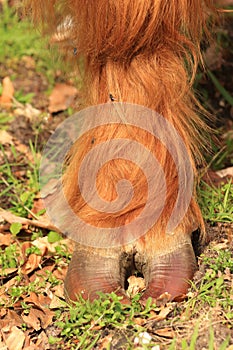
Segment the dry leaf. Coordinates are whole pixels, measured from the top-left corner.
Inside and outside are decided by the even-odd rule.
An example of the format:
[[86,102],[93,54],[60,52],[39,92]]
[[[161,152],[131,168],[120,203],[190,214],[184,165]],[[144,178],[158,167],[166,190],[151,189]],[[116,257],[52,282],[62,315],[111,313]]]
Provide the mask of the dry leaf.
[[13,274],[19,269],[17,268],[3,268],[5,269],[0,268],[0,276],[8,276]]
[[[40,212],[45,209],[44,205],[44,201],[40,198],[35,198],[33,204],[33,208],[31,209],[31,213],[35,214],[35,215],[39,213]],[[33,216],[30,214],[29,213],[28,218],[30,218]],[[40,217],[41,219],[41,216]]]
[[172,299],[170,294],[167,292],[166,292],[162,294],[156,299],[156,303],[158,306],[163,305],[164,305]]
[[33,121],[37,119],[41,114],[41,111],[33,107],[32,106],[32,105],[28,103],[25,105],[20,105],[18,108],[14,109],[14,115],[17,116],[23,116],[31,121],[31,120]]
[[1,314],[2,319],[0,319],[0,329],[2,329],[6,327],[11,327],[15,326],[17,327],[21,327],[23,321],[21,317],[14,311],[12,310],[8,310],[4,309],[6,312],[4,316],[2,315]]
[[6,314],[7,316],[7,309],[6,309],[2,307],[1,309],[0,307],[0,317],[3,318]]
[[134,323],[141,326],[146,323],[146,320],[138,317],[137,317],[135,318],[134,319]]
[[0,104],[4,105],[6,107],[11,107],[12,103],[12,101],[14,93],[14,88],[12,83],[9,77],[5,77],[2,82],[2,88],[3,86],[2,94],[0,97]]
[[156,321],[156,322],[164,320],[174,308],[175,303],[169,303],[165,306],[162,306],[159,312],[151,312],[152,315],[149,319],[149,321]]
[[172,328],[171,328],[167,327],[169,328],[157,329],[155,330],[155,334],[159,336],[171,339],[175,337],[175,333]]
[[25,341],[26,335],[25,337],[24,332],[15,326],[11,327],[5,327],[1,330],[3,337],[4,340],[7,346],[8,350],[22,350]]
[[12,239],[12,235],[7,233],[5,234],[0,233],[0,246],[9,246],[11,243]]
[[229,177],[233,177],[233,167],[229,167],[218,171],[216,171],[216,174],[220,176],[222,178]]
[[73,103],[74,99],[74,98],[77,94],[77,89],[74,87],[70,85],[64,84],[57,84],[54,88],[49,98],[49,105],[48,109],[50,113],[54,113],[65,110]]
[[6,221],[11,224],[15,222],[20,223],[23,225],[29,226],[33,226],[47,229],[52,230],[59,232],[58,228],[57,228],[50,222],[48,218],[41,220],[40,219],[36,220],[32,220],[17,216],[8,211],[1,208],[0,209],[0,221]]
[[22,325],[22,320],[21,316],[20,316],[13,310],[8,310],[7,316],[4,318],[13,324],[12,325],[19,327]]
[[[64,266],[63,268],[56,269],[53,274],[56,278],[62,280],[62,281],[64,280],[67,273],[68,266]],[[54,290],[56,291],[56,295],[61,296],[59,293],[61,293],[58,290],[63,287],[61,285],[57,285],[59,286],[56,286]]]
[[53,322],[54,312],[50,310],[45,308],[43,309],[44,311],[33,308],[31,308],[31,309],[28,316],[24,315],[22,315],[22,317],[25,323],[27,323],[29,326],[38,331],[39,330],[42,328],[45,329]]
[[32,292],[31,292],[29,297],[25,298],[24,301],[30,303],[31,303],[35,305],[39,308],[43,310],[44,310],[44,308],[50,305],[51,299],[48,297],[41,294],[37,295],[36,293]]
[[22,275],[23,274],[27,275],[39,267],[40,264],[42,259],[42,256],[34,254],[30,254],[27,260],[21,268]]
[[48,338],[46,334],[44,333],[46,332],[41,332],[38,337],[36,344],[39,348],[45,350],[50,349],[50,346]]
[[0,141],[2,145],[10,144],[11,146],[13,143],[13,138],[11,134],[10,134],[5,130],[0,130]]
[[38,283],[39,283],[45,280],[45,279],[48,275],[48,272],[53,272],[55,265],[55,264],[51,265],[45,266],[44,267],[30,276],[29,280],[31,281],[29,282],[34,282],[37,278]]
[[26,315],[22,315],[22,317],[24,321],[27,325],[28,326],[32,328],[37,331],[40,330],[41,326],[40,321],[38,317],[38,310],[36,309],[31,308],[28,316]]
[[12,286],[17,284],[17,277],[13,277],[15,278],[12,278],[8,281],[2,286],[0,288],[0,294],[2,300],[3,298],[4,293],[5,295],[5,291],[6,293],[11,286],[12,288]]
[[144,278],[140,277],[132,276],[130,276],[127,280],[129,284],[127,291],[127,295],[131,298],[133,297],[137,294],[145,290],[145,282]]
[[107,349],[109,345],[110,345],[113,338],[114,337],[110,334],[103,339],[101,341],[100,345],[98,345],[98,349],[101,350]]
[[64,302],[62,302],[60,298],[59,298],[55,295],[53,295],[52,300],[50,304],[50,309],[57,309],[64,306]]

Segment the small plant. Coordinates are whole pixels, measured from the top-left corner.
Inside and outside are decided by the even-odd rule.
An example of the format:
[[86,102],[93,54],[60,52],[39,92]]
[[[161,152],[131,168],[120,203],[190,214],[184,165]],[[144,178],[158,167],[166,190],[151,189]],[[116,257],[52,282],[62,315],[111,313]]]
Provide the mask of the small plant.
[[208,69],[208,74],[216,88],[228,103],[232,106],[233,106],[233,98],[230,94],[221,84],[214,74],[209,70]]
[[16,236],[20,231],[22,227],[22,224],[20,223],[15,222],[11,224],[10,228],[10,232],[11,232],[13,236]]
[[33,93],[24,94],[23,92],[19,90],[20,91],[16,91],[14,94],[15,99],[19,102],[23,104],[30,103],[31,103],[33,98],[35,94]]
[[[49,84],[49,90],[53,84],[54,85],[56,70],[66,70],[66,65],[61,65],[61,60],[58,53],[53,48],[53,58],[50,51],[49,46],[46,40],[42,40],[40,33],[33,28],[33,26],[26,17],[22,18],[20,5],[17,12],[15,7],[10,7],[7,3],[7,1],[3,1],[2,6],[2,10],[0,13],[0,62],[12,66],[16,67],[22,58],[26,56],[32,57],[35,61],[35,68],[37,72],[41,72],[46,77]],[[24,95],[20,91],[16,93],[16,99],[23,103],[30,102],[33,96],[31,93]],[[25,32],[26,34],[26,41],[25,38]]]
[[[212,147],[212,151],[215,157],[211,158],[210,155],[206,157],[207,162],[210,164],[212,169],[215,170],[220,170],[225,168],[225,167],[233,165],[233,156],[232,158],[233,152],[233,140],[232,133],[233,132],[229,131],[224,139],[224,144],[221,148],[215,144],[210,140]],[[216,135],[220,138],[222,138],[223,131],[219,129],[217,133],[216,131]]]
[[1,267],[2,273],[4,276],[4,270],[10,268],[16,268],[18,264],[18,259],[17,261],[19,254],[18,249],[16,244],[13,244],[8,247],[7,247],[3,250],[4,249],[0,248],[0,265]]
[[214,254],[215,256],[213,258],[204,256],[204,255],[201,257],[204,264],[210,269],[217,273],[219,272],[224,273],[226,269],[229,269],[229,272],[233,274],[233,261],[232,252],[228,250],[223,250],[217,251],[219,250],[214,250]]
[[[39,35],[32,31],[29,31],[29,23],[24,21],[20,20],[15,12],[15,10],[8,6],[6,1],[2,2],[3,9],[0,14],[0,35],[1,39],[0,44],[0,61],[10,58],[21,57],[25,55],[32,55],[37,53],[39,49],[38,43],[39,41]],[[27,40],[25,40],[25,33],[27,33]]]
[[[185,339],[182,339],[180,344],[179,347],[177,345],[178,341],[174,340],[169,347],[168,350],[175,350],[179,349],[184,350],[194,350],[198,347],[196,347],[197,343],[199,337],[203,337],[203,334],[201,334],[201,327],[198,321],[194,328],[194,330],[189,341]],[[214,350],[216,349],[214,332],[212,326],[210,326],[209,333],[209,338],[208,349],[210,350]],[[221,344],[218,348],[218,350],[225,350],[227,349],[230,342],[230,338],[226,336],[226,338]]]
[[198,305],[202,308],[205,303],[212,307],[220,306],[224,311],[228,320],[233,319],[233,305],[232,292],[230,280],[233,273],[233,262],[232,255],[231,251],[225,250],[221,251],[213,250],[213,257],[207,257],[203,255],[200,258],[205,265],[206,270],[205,274],[198,285],[192,282],[192,287],[193,291],[192,296],[188,303],[192,310],[199,310]]
[[33,206],[35,196],[39,190],[38,172],[39,166],[39,162],[36,157],[36,152],[33,153],[34,157],[34,161],[28,162],[28,158],[27,160],[28,164],[26,164],[26,159],[22,159],[22,156],[12,147],[12,155],[16,161],[9,161],[4,149],[2,145],[0,145],[0,148],[2,151],[4,159],[4,163],[0,167],[0,171],[2,175],[0,179],[0,184],[2,189],[0,193],[0,198],[7,197],[11,208],[12,212],[20,216],[27,216]]
[[[137,295],[130,305],[121,304],[121,298],[114,293],[108,294],[99,293],[99,298],[91,302],[80,297],[72,306],[69,306],[69,312],[65,320],[57,321],[57,325],[61,330],[60,336],[64,338],[65,337],[67,342],[72,339],[72,341],[77,340],[78,346],[74,349],[92,349],[99,339],[101,334],[100,330],[109,329],[113,330],[124,329],[129,336],[128,343],[128,349],[133,349],[133,339],[137,334],[145,329],[135,323],[134,320],[137,316],[146,320],[150,316],[150,311],[155,309],[156,307],[149,298],[147,304],[144,309],[138,302],[139,295],[138,297]],[[151,347],[146,347],[145,345],[144,349],[151,349]]]
[[199,201],[202,212],[205,219],[211,222],[233,222],[233,185],[231,181],[227,183],[218,188],[214,188],[206,184],[207,183],[202,183],[202,185],[199,189]]

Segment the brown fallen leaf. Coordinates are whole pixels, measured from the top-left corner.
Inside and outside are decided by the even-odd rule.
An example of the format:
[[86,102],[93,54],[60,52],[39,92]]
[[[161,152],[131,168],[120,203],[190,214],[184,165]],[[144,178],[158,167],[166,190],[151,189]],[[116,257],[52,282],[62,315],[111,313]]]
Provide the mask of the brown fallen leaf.
[[6,344],[8,350],[22,350],[23,348],[26,337],[23,331],[18,328],[19,327],[14,326],[12,327],[4,327],[1,331],[4,341]]
[[144,325],[146,322],[146,320],[142,318],[138,317],[135,317],[134,319],[134,323],[140,326]]
[[[42,198],[38,197],[39,198],[35,198],[33,204],[33,208],[32,206],[31,213],[32,213],[36,215],[40,212],[44,210],[45,209],[44,204],[44,200],[43,202]],[[32,218],[32,215],[29,213],[28,217],[31,218]]]
[[34,282],[36,280],[38,281],[38,285],[39,284],[44,281],[47,276],[48,276],[48,272],[53,272],[55,265],[54,263],[53,265],[49,265],[44,267],[37,271],[29,277],[30,282]]
[[167,292],[166,292],[162,294],[156,299],[156,305],[160,306],[164,305],[172,299],[170,294]]
[[3,319],[7,321],[8,321],[8,325],[11,324],[13,325],[11,326],[21,327],[22,323],[22,319],[21,316],[19,316],[17,312],[13,310],[11,310],[9,309],[5,318]]
[[14,88],[12,83],[9,77],[5,77],[2,82],[2,87],[3,87],[2,91],[2,95],[0,97],[0,104],[4,106],[5,107],[9,107],[9,109],[12,105],[12,103],[14,92]]
[[5,293],[9,290],[8,289],[12,287],[12,286],[17,284],[17,276],[14,277],[7,281],[4,285],[0,286],[0,291],[1,301],[3,301]]
[[47,349],[49,350],[50,348],[50,346],[48,338],[45,332],[44,331],[40,333],[37,340],[36,345],[37,347],[38,345],[39,349],[47,350]]
[[22,318],[26,324],[32,328],[37,331],[41,329],[45,329],[50,325],[52,324],[55,313],[52,311],[48,309],[44,309],[44,311],[36,309],[37,308],[31,308],[29,313],[27,317],[27,315],[22,315]]
[[[67,266],[64,266],[64,267],[57,269],[53,272],[53,275],[58,279],[62,280],[62,281],[64,280],[67,273],[67,268],[68,270]],[[57,290],[62,287],[59,285],[54,287],[56,292],[57,297],[58,296],[62,296],[61,295]]]
[[229,167],[218,171],[216,171],[216,174],[222,178],[228,177],[228,179],[231,178],[233,178],[233,167]]
[[77,92],[78,92],[76,88],[70,85],[60,83],[56,85],[55,86],[49,98],[49,105],[48,109],[50,113],[54,113],[65,110],[73,104],[74,98],[77,94]]
[[127,291],[127,295],[131,298],[133,297],[137,294],[145,290],[145,282],[144,278],[140,277],[132,276],[130,276],[127,280],[129,284]]
[[0,141],[2,145],[10,144],[11,146],[13,143],[13,139],[12,135],[5,130],[0,130]]
[[32,328],[37,331],[41,329],[41,326],[40,321],[38,317],[38,310],[36,309],[31,308],[29,314],[27,315],[22,315],[22,318],[25,323],[26,323],[28,327]]
[[25,263],[22,265],[21,269],[21,273],[25,275],[31,274],[30,273],[38,268],[41,262],[42,258],[42,255],[30,254],[27,259]]
[[64,306],[64,301],[63,301],[55,295],[52,298],[52,300],[50,304],[50,309],[58,309]]
[[18,272],[18,268],[0,268],[0,274],[1,278],[3,276],[8,276],[8,279],[10,275],[13,275],[17,270]]
[[42,310],[44,310],[45,307],[46,309],[47,312],[47,307],[50,305],[51,301],[51,299],[47,296],[42,295],[44,294],[37,294],[33,292],[31,292],[29,296],[24,299],[24,302],[31,303],[33,304]]
[[156,329],[155,332],[155,334],[161,337],[172,339],[175,337],[175,333],[172,328],[168,327],[166,328],[160,329]]
[[108,335],[102,339],[100,344],[98,346],[99,350],[103,350],[108,348],[111,343],[113,336],[110,334]]
[[8,313],[7,309],[6,309],[2,307],[1,309],[0,307],[0,317],[2,318],[7,315],[7,311]]
[[169,303],[165,305],[167,306],[161,306],[160,309],[156,310],[156,313],[155,311],[151,311],[151,315],[147,321],[156,321],[156,322],[164,320],[170,313],[170,312],[174,310],[175,304],[176,303]]
[[0,208],[0,222],[3,221],[5,221],[11,224],[15,222],[20,223],[23,225],[29,226],[33,226],[55,231],[59,232],[59,229],[50,222],[48,218],[43,217],[43,220],[37,219],[39,220],[32,220],[20,217],[13,214],[8,211],[4,210],[5,209]]
[[4,234],[0,233],[0,246],[9,246],[11,244],[12,240],[12,235],[7,233]]
[[33,163],[34,162],[34,158],[30,149],[27,145],[22,144],[19,140],[15,140],[14,144],[17,151],[20,153],[24,154],[28,159],[30,161]]

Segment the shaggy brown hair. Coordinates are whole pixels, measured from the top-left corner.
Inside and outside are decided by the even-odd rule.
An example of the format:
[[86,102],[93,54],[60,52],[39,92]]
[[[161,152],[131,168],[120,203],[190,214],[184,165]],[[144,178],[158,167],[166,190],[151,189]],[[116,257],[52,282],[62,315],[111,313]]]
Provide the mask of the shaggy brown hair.
[[[84,105],[95,105],[113,101],[134,103],[153,109],[172,123],[181,136],[186,146],[195,175],[196,175],[196,164],[202,160],[200,146],[203,142],[203,131],[208,129],[197,113],[199,106],[192,91],[192,86],[198,64],[202,61],[200,46],[203,35],[208,37],[212,17],[215,12],[213,0],[58,0],[28,0],[27,4],[32,12],[32,17],[37,24],[42,24],[44,33],[58,37],[61,45],[69,56],[73,49],[76,54],[76,65],[81,61],[84,66]],[[167,183],[168,192],[165,206],[160,219],[150,231],[133,245],[133,249],[140,253],[145,261],[151,261],[148,269],[138,268],[143,273],[148,287],[145,296],[157,297],[160,292],[169,291],[173,297],[185,291],[184,287],[171,290],[161,280],[166,279],[166,275],[178,273],[180,268],[186,271],[179,277],[182,279],[192,278],[195,267],[195,260],[189,248],[185,254],[182,261],[176,264],[176,257],[171,272],[164,272],[161,266],[166,264],[169,259],[162,263],[156,262],[155,256],[166,255],[188,244],[192,231],[203,225],[201,214],[195,198],[195,189],[187,212],[177,230],[177,235],[171,236],[164,235],[167,222],[174,206],[178,189],[177,170],[173,160],[162,143],[142,131],[139,133],[122,125],[110,125],[91,132],[74,145],[64,179],[65,192],[70,205],[78,215],[95,226],[108,227],[124,224],[134,219],[145,205],[147,197],[147,183],[140,169],[130,162],[113,160],[101,169],[97,181],[98,192],[105,199],[111,201],[117,197],[115,186],[119,179],[126,178],[131,182],[135,190],[135,194],[130,204],[125,210],[112,215],[96,211],[86,204],[80,193],[76,180],[78,170],[84,156],[93,146],[91,141],[95,138],[95,145],[113,138],[128,138],[134,133],[136,141],[143,143],[155,156],[163,167]],[[83,272],[74,266],[79,264],[77,257],[67,276],[67,290],[71,298],[75,298],[75,294],[89,288],[89,295],[99,290],[110,291],[119,285],[124,288],[125,282],[115,283],[115,276],[112,283],[97,281],[94,275],[88,270]],[[81,288],[74,278],[75,273],[79,276]],[[154,272],[159,265],[156,277]],[[129,249],[122,248],[121,252]],[[86,276],[80,277],[81,272]]]

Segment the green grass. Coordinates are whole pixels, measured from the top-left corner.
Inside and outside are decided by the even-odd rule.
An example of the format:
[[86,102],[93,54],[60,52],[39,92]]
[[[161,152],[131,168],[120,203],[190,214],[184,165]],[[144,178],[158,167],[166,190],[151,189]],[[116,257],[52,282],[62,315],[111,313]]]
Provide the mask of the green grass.
[[209,70],[208,69],[208,74],[216,88],[227,102],[232,106],[233,106],[233,98],[227,90],[222,86],[220,82],[213,73]]
[[32,30],[29,30],[29,22],[19,20],[19,19],[15,12],[12,8],[8,7],[7,3],[4,0],[3,5],[3,10],[0,14],[0,35],[1,39],[0,44],[0,61],[3,62],[7,59],[12,58],[20,58],[25,55],[31,56],[38,55],[38,52],[41,53],[41,44],[39,34]]
[[205,273],[199,283],[192,283],[191,296],[187,303],[187,309],[191,310],[192,317],[201,310],[207,306],[213,308],[220,307],[225,316],[226,321],[233,322],[233,295],[231,283],[231,277],[233,273],[233,262],[232,253],[229,249],[220,250],[213,248],[208,250],[209,256],[203,255],[200,256],[200,260],[205,269]]
[[[209,164],[213,170],[219,170],[224,169],[224,168],[229,166],[233,166],[233,136],[231,131],[228,132],[224,140],[224,144],[221,148],[213,143],[212,144],[212,154],[214,154],[214,156],[209,156],[205,159]],[[216,136],[216,137],[220,138],[223,133],[221,129],[217,131]]]
[[[52,54],[47,40],[41,38],[41,34],[33,28],[33,26],[27,18],[20,19],[15,9],[8,6],[6,0],[3,3],[3,10],[0,14],[0,64],[11,66],[12,68],[17,66],[23,56],[31,56],[35,61],[36,71],[41,72],[48,80],[50,87],[54,84],[55,75],[56,69],[65,72],[65,68],[61,61],[59,54],[55,52],[57,51],[53,48]],[[21,91],[15,92],[23,102],[29,102],[32,96],[31,93],[23,97]],[[12,75],[12,80],[14,79],[14,75]]]
[[229,222],[233,222],[233,184],[230,179],[229,182],[223,185],[218,188],[213,187],[203,182],[199,189],[199,202],[202,212],[204,219],[212,223],[221,222],[225,223]]
[[[58,344],[65,339],[65,343],[69,345],[71,349],[92,349],[101,336],[101,330],[108,329],[112,335],[119,330],[123,330],[124,334],[127,339],[127,344],[123,344],[125,349],[134,349],[135,347],[133,343],[135,337],[140,334],[140,332],[146,331],[145,327],[140,326],[135,323],[135,318],[139,317],[145,321],[151,316],[150,312],[156,310],[156,305],[152,304],[150,299],[144,309],[138,302],[138,296],[133,299],[130,305],[121,304],[121,298],[114,293],[106,294],[99,293],[99,298],[91,302],[80,297],[72,306],[68,306],[69,311],[65,320],[60,311],[57,315],[58,320],[62,316],[62,321],[57,320],[56,324],[61,330],[60,335],[57,339],[51,338],[50,342],[54,343],[56,341]],[[143,349],[149,349],[157,343],[152,338],[148,346],[143,345]],[[75,342],[76,345],[72,346]]]
[[[0,149],[3,155],[4,162],[0,166],[0,172],[2,175],[0,178],[0,184],[2,189],[0,193],[0,199],[6,197],[8,198],[8,202],[10,206],[10,210],[15,214],[20,216],[27,217],[29,212],[30,214],[34,203],[34,197],[38,194],[39,190],[38,172],[39,170],[39,159],[37,158],[36,151],[31,141],[30,144],[31,153],[33,156],[33,161],[29,161],[28,158],[24,157],[22,158],[21,154],[18,152],[14,146],[11,146],[12,155],[14,159],[13,158],[10,162],[4,148],[1,144]],[[22,170],[22,175],[19,174]]]

